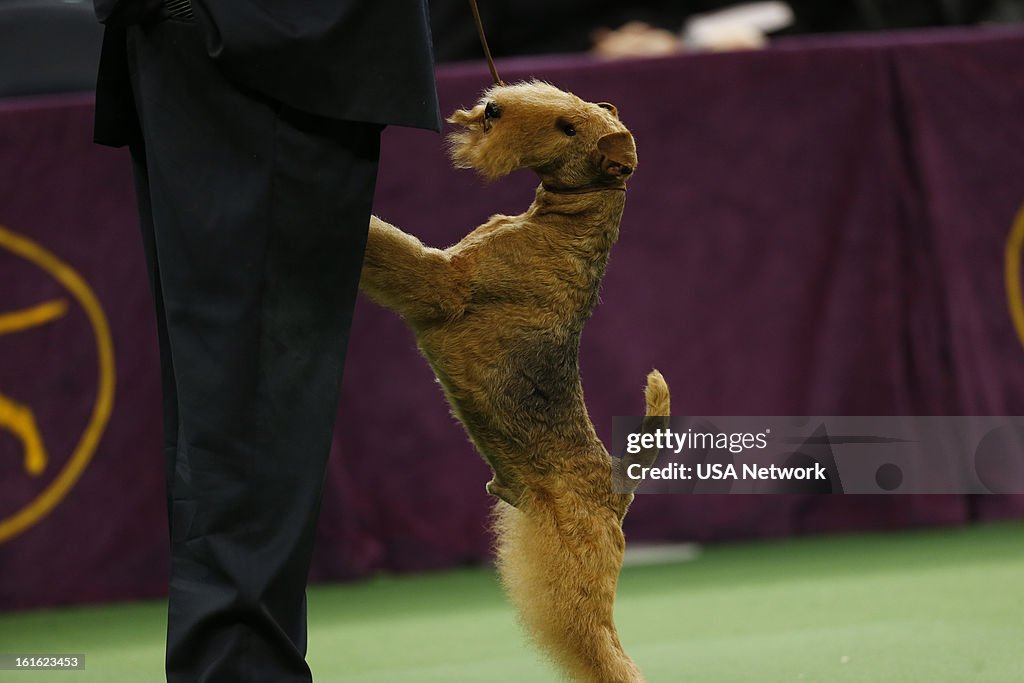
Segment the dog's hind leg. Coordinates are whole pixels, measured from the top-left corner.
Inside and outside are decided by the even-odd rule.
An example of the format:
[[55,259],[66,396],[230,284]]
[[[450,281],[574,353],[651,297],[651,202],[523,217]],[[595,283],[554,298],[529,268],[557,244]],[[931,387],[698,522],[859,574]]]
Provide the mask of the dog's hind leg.
[[624,551],[624,539],[616,514],[607,508],[596,509],[591,505],[575,505],[572,493],[566,496],[528,496],[518,509],[499,501],[495,510],[495,526],[498,538],[497,565],[506,590],[530,636],[572,680],[590,683],[643,683],[643,676],[621,646],[613,620],[614,597]]
[[[637,485],[624,476],[621,459],[611,459],[608,475],[617,485],[610,508],[597,502],[593,483],[563,479],[551,481],[546,489],[531,488],[516,508],[499,501],[495,510],[495,529],[497,537],[497,565],[504,585],[530,635],[564,671],[576,680],[592,683],[643,683],[643,676],[621,646],[612,616],[617,582],[623,561],[625,540],[620,526]],[[670,399],[668,384],[656,369],[648,374],[645,392],[646,412],[641,431],[648,434],[669,427]],[[626,464],[652,465],[658,453],[657,449],[645,449]]]
[[461,287],[448,254],[438,249],[426,247],[416,238],[372,215],[370,225],[359,288],[374,301],[394,311],[411,324],[423,324],[457,317],[464,309]]

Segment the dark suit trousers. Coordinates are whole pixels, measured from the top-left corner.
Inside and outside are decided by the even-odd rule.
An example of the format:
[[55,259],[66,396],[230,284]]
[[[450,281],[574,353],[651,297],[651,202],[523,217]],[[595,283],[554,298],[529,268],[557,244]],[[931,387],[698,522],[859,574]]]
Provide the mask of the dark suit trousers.
[[130,27],[127,40],[132,84],[143,133],[143,142],[132,147],[144,242],[156,308],[164,387],[166,475],[172,559],[166,659],[168,681],[307,681],[305,587],[377,170],[380,126],[331,120],[303,114],[227,82],[207,55],[198,25],[169,19],[153,25]]

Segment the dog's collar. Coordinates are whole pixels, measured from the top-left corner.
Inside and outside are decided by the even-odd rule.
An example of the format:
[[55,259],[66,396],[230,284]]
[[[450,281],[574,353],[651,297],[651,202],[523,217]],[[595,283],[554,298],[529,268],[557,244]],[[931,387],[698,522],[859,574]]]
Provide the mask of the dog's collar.
[[576,187],[559,187],[542,182],[542,188],[547,192],[557,194],[581,194],[613,190],[626,192],[626,187],[625,183],[621,182],[615,185],[597,184],[593,184]]

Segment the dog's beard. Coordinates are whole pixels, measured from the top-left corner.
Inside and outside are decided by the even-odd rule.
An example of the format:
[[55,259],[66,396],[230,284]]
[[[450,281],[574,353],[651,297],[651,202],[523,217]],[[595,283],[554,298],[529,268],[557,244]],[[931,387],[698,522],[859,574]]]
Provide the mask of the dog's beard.
[[505,150],[500,154],[494,153],[491,148],[496,146],[488,144],[487,134],[481,129],[476,127],[472,127],[465,130],[456,132],[449,135],[449,153],[455,167],[473,169],[488,180],[494,180],[508,174],[521,166],[519,159],[511,155]]

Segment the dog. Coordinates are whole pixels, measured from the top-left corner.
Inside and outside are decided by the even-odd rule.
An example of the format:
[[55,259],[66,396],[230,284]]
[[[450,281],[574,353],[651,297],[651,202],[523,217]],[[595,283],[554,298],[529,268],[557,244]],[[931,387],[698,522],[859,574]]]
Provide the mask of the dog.
[[[624,552],[622,524],[636,485],[622,474],[633,463],[650,466],[657,450],[612,459],[597,436],[585,406],[579,373],[578,351],[582,329],[595,306],[611,247],[617,238],[625,201],[625,185],[637,166],[635,142],[612,104],[587,102],[544,82],[535,81],[490,87],[472,109],[456,111],[448,120],[462,129],[448,137],[455,167],[474,169],[489,180],[522,168],[532,169],[542,181],[528,210],[519,216],[496,215],[445,250],[426,247],[418,239],[372,216],[360,288],[372,300],[396,312],[414,332],[419,348],[434,371],[453,412],[494,473],[485,490],[497,498],[494,514],[499,576],[528,633],[565,674],[576,680],[604,683],[637,683],[644,678],[621,646],[613,619],[613,603]],[[647,376],[645,431],[668,427],[669,391],[663,376],[656,369]]]

